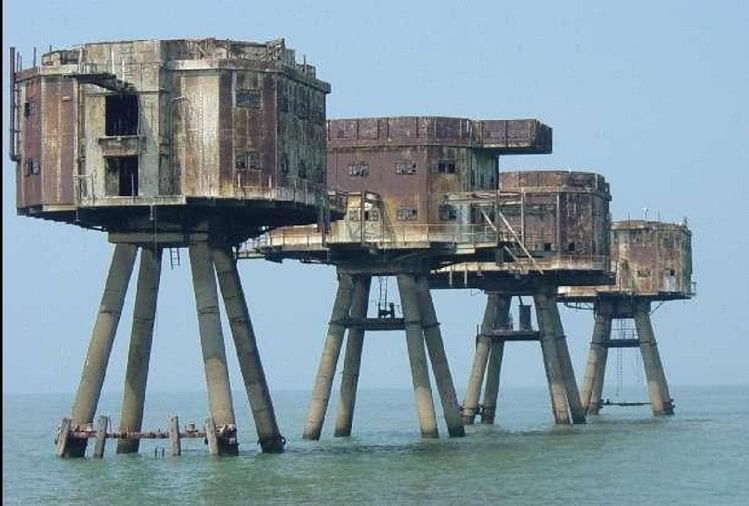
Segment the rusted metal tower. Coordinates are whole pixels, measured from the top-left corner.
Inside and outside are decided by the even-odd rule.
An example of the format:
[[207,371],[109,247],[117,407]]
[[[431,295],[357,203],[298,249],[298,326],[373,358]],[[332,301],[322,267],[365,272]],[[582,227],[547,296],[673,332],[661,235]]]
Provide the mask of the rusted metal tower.
[[[438,437],[438,432],[424,344],[428,352],[450,436],[464,436],[463,422],[429,288],[430,271],[460,261],[494,261],[499,248],[515,241],[500,223],[497,187],[498,155],[544,153],[551,152],[551,129],[535,120],[498,120],[472,121],[467,119],[435,117],[338,119],[328,122],[328,187],[348,192],[346,216],[323,231],[312,227],[285,227],[272,231],[254,245],[254,251],[274,260],[293,258],[336,265],[339,283],[303,435],[307,439],[319,439],[344,338],[348,332],[335,432],[336,436],[350,436],[363,343],[364,331],[405,330],[419,423],[422,437]],[[397,276],[403,315],[395,318],[393,309],[378,312],[378,318],[367,317],[371,276]]]
[[11,47],[10,158],[17,162],[17,213],[108,232],[109,241],[116,245],[70,418],[63,419],[57,450],[59,456],[82,457],[85,452],[128,285],[139,249],[141,254],[117,452],[126,453],[138,451],[163,249],[189,248],[207,385],[210,416],[206,435],[211,453],[236,455],[238,444],[220,319],[216,277],[223,297],[262,451],[281,452],[283,447],[232,249],[270,226],[316,222],[328,212],[325,182],[325,98],[330,86],[316,78],[314,67],[296,62],[295,54],[281,39],[264,43],[210,39],[193,39],[99,42],[46,53],[35,66],[23,69],[19,57]]
[[[585,422],[585,412],[581,405],[573,368],[557,304],[556,294],[559,286],[599,285],[611,282],[608,257],[609,202],[611,198],[608,184],[603,177],[595,173],[563,171],[500,172],[499,187],[499,208],[501,225],[515,240],[502,246],[493,262],[458,263],[433,271],[430,281],[431,287],[445,289],[468,288],[484,290],[488,295],[486,309],[476,340],[476,349],[462,410],[464,423],[471,424],[480,413],[482,423],[494,423],[505,342],[535,341],[540,343],[555,422],[561,424]],[[533,298],[539,330],[531,329],[531,305],[519,304],[519,327],[515,328],[510,317],[510,304],[512,296],[528,296]],[[484,398],[480,403],[481,388],[485,381]]]
[[[674,409],[651,321],[652,303],[688,299],[695,295],[695,284],[691,281],[692,269],[691,233],[686,225],[643,220],[613,222],[611,229],[611,262],[616,274],[615,283],[606,286],[590,287],[565,287],[560,290],[560,300],[572,305],[593,304],[595,322],[589,355],[581,392],[582,407],[592,414],[597,414],[603,404],[602,393],[609,348],[639,348],[647,380],[650,405],[654,415],[672,415]],[[635,330],[634,335],[612,336],[612,320],[634,320]],[[623,405],[641,404],[628,402]]]

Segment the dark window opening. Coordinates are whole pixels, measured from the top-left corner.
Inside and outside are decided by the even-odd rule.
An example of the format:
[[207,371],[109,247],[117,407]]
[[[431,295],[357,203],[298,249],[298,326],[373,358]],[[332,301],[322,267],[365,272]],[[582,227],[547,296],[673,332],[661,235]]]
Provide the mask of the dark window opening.
[[457,209],[452,205],[448,204],[444,204],[439,207],[438,213],[440,221],[453,221],[457,219]]
[[34,102],[30,101],[28,101],[24,103],[24,117],[27,118],[33,114],[34,114]]
[[308,119],[308,105],[304,98],[297,99],[295,107],[295,113],[298,119]]
[[548,252],[552,251],[552,244],[548,242],[546,242],[545,244],[544,242],[544,246],[543,250]]
[[239,153],[235,155],[235,168],[239,170],[243,170],[247,169],[247,158],[245,153]]
[[307,177],[307,169],[304,161],[300,160],[299,162],[298,175],[299,178],[306,179]]
[[261,159],[258,152],[254,151],[241,151],[236,153],[235,154],[235,168],[239,170],[243,170],[247,169],[254,170],[262,170],[262,164]]
[[25,162],[25,175],[30,175],[39,174],[40,172],[39,162],[31,158],[27,158]]
[[350,176],[367,177],[369,172],[369,167],[367,163],[361,162],[355,162],[350,164],[348,168],[348,172]]
[[138,196],[138,156],[128,156],[126,157],[106,157],[106,194],[110,196]]
[[289,169],[288,158],[286,154],[282,154],[280,161],[279,174],[280,179],[282,184],[286,183],[288,177]]
[[445,174],[456,174],[456,164],[455,160],[449,159],[443,159],[438,161],[437,166],[437,172]]
[[417,169],[417,165],[415,162],[407,161],[397,161],[396,164],[396,174],[401,175],[411,175],[416,173]]
[[410,207],[401,207],[396,210],[396,219],[399,221],[412,221],[417,219],[418,212],[416,208]]
[[373,209],[371,210],[365,210],[365,221],[370,221],[374,222],[379,221],[380,217],[379,210]]
[[236,89],[235,98],[236,107],[240,108],[261,109],[261,95],[259,90],[251,89]]
[[117,136],[138,135],[138,96],[132,95],[107,95],[105,105],[105,136]]
[[279,110],[282,112],[288,112],[289,108],[289,103],[288,96],[284,94],[283,94],[279,96]]
[[637,270],[637,277],[643,278],[650,277],[651,273],[650,269],[640,269],[642,270]]
[[575,250],[575,244],[574,242],[570,242],[568,245],[567,250],[569,252],[574,252]]

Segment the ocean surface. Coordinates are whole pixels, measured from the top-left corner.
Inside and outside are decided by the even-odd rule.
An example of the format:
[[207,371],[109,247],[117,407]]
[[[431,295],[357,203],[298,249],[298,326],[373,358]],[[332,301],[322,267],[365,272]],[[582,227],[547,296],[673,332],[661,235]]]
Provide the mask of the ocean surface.
[[[68,413],[72,395],[3,395],[3,504],[340,504],[488,504],[749,504],[749,387],[671,387],[677,414],[668,418],[652,418],[648,407],[607,407],[586,425],[557,427],[553,423],[545,388],[504,388],[496,426],[468,426],[466,438],[448,438],[443,424],[439,440],[423,440],[419,437],[412,391],[404,390],[362,390],[358,396],[352,438],[334,438],[332,434],[335,411],[334,395],[320,442],[302,441],[301,434],[309,393],[305,391],[275,391],[274,400],[281,428],[288,441],[287,452],[276,456],[259,453],[245,395],[239,390],[234,395],[241,444],[239,457],[210,458],[201,439],[183,441],[183,456],[174,458],[159,456],[167,441],[143,441],[140,455],[115,456],[113,440],[108,440],[105,459],[64,460],[53,457],[53,435],[61,417]],[[152,394],[147,399],[144,429],[166,428],[169,413],[178,413],[182,426],[191,420],[201,425],[208,411],[205,393]],[[111,415],[116,425],[119,414],[120,395],[103,395],[99,412]],[[621,400],[642,400],[646,394],[641,386],[624,390]]]

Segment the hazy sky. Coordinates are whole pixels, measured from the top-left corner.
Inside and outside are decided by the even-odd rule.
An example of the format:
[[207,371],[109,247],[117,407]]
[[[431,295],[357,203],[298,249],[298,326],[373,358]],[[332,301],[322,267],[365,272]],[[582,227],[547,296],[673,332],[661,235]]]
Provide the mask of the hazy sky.
[[[554,155],[501,158],[502,169],[565,168],[598,171],[611,182],[613,218],[642,217],[646,207],[650,217],[679,222],[686,215],[693,234],[694,278],[698,283],[698,297],[692,301],[667,303],[654,314],[654,325],[667,374],[672,384],[749,384],[749,345],[746,322],[749,294],[747,218],[749,211],[749,2],[708,2],[474,2],[471,10],[458,2],[303,2],[161,2],[133,0],[127,2],[10,0],[3,3],[3,60],[10,44],[17,45],[30,65],[33,47],[59,47],[109,39],[207,37],[265,40],[279,36],[317,67],[318,76],[333,86],[327,102],[328,117],[438,115],[489,118],[537,117],[554,128]],[[112,248],[104,234],[14,215],[14,167],[7,157],[8,117],[3,114],[3,392],[63,392],[72,396],[78,381]],[[336,286],[332,267],[243,260],[240,267],[271,388],[311,389]],[[183,265],[171,271],[165,258],[151,366],[151,390],[203,390],[204,380],[187,253],[183,252]],[[464,390],[473,353],[474,333],[485,303],[485,295],[468,291],[435,292],[434,297],[457,390]],[[366,340],[360,384],[362,388],[388,387],[411,388],[403,333],[374,333]],[[506,385],[545,385],[538,345],[520,343],[507,346],[502,381]],[[578,380],[582,377],[592,326],[591,312],[562,312]],[[104,390],[121,391],[132,312],[134,277],[113,352]],[[624,351],[624,382],[642,382],[634,350]],[[232,346],[225,324],[233,388],[242,388]],[[3,105],[8,106],[7,61],[3,66]]]

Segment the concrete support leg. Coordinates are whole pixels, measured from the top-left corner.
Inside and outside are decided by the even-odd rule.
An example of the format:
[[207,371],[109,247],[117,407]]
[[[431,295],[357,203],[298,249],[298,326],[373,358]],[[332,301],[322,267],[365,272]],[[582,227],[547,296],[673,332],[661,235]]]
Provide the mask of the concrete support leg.
[[608,348],[603,344],[610,339],[612,321],[612,317],[608,314],[602,314],[596,310],[594,329],[584,378],[581,393],[581,405],[590,414],[598,414],[600,410],[600,405],[605,373],[605,369],[608,352]]
[[[502,361],[504,348],[504,341],[493,341],[491,346],[486,375],[486,380],[484,392],[484,399],[482,404],[481,419],[481,424],[493,424],[495,419]],[[508,324],[511,301],[510,297],[504,296],[498,298],[495,328],[501,328]]]
[[397,276],[400,297],[405,321],[406,339],[412,375],[412,381],[416,399],[417,411],[422,437],[427,438],[438,438],[438,431],[430,383],[428,365],[424,345],[424,337],[419,309],[416,281],[413,275],[402,274]]
[[264,453],[280,453],[284,450],[285,441],[279,429],[263,367],[257,346],[256,338],[234,256],[229,249],[219,247],[212,250],[213,257],[219,284],[228,318],[246,391],[255,423],[259,443]]
[[[130,343],[120,421],[120,432],[139,432],[142,427],[143,413],[157,302],[162,262],[162,249],[142,248],[137,284]],[[118,439],[115,453],[138,453],[140,439]]]
[[488,358],[491,347],[491,339],[483,335],[484,332],[489,332],[495,328],[498,304],[499,304],[499,295],[495,293],[488,293],[487,304],[484,314],[481,326],[480,334],[477,338],[474,359],[463,405],[462,414],[464,424],[473,424],[479,407],[479,399],[482,386]]
[[[351,435],[355,402],[363,348],[364,328],[360,327],[350,327],[348,331],[339,399],[336,412],[335,437],[347,437]],[[354,278],[353,300],[350,313],[353,319],[366,318],[371,284],[371,276],[357,274]]]
[[650,306],[648,302],[637,304],[634,313],[635,323],[640,343],[640,348],[646,375],[651,406],[654,415],[672,415],[674,411],[663,367],[657,347],[650,317]]
[[464,437],[465,431],[461,414],[461,410],[458,400],[445,351],[442,337],[428,283],[428,276],[418,276],[416,279],[417,287],[418,305],[426,344],[442,406],[448,432],[450,437]]
[[[100,396],[113,343],[133,268],[137,251],[136,246],[118,244],[115,248],[99,310],[97,315],[83,368],[81,379],[72,408],[71,421],[71,428],[83,428],[92,423]],[[86,449],[86,439],[75,440],[66,438],[62,457],[83,457]]]
[[189,245],[189,252],[197,311],[198,315],[200,335],[208,393],[209,409],[214,425],[226,436],[219,439],[216,450],[219,455],[238,455],[235,420],[220,315],[215,273],[211,250],[206,242]]
[[319,439],[328,405],[330,394],[345,331],[345,319],[348,317],[352,302],[353,280],[349,274],[339,274],[339,284],[328,329],[309,407],[303,434],[303,439],[315,440]]
[[554,331],[556,335],[555,341],[560,362],[560,367],[572,420],[573,424],[585,424],[587,411],[581,406],[580,396],[565,334],[555,296],[549,296],[553,303],[548,306],[549,321],[553,324]]
[[556,305],[555,298],[546,294],[540,293],[534,296],[538,323],[541,337],[541,346],[554,417],[557,424],[570,424],[565,384],[556,343],[557,337],[556,328],[550,316],[550,307]]

